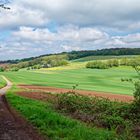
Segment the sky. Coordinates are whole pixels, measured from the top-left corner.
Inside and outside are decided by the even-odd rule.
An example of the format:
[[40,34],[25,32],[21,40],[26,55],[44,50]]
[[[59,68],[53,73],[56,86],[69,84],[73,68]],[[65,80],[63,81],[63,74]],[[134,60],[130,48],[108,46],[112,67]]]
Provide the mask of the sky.
[[[0,60],[17,59],[40,55],[44,54],[64,52],[75,50],[93,50],[107,48],[136,48],[140,47],[140,0],[10,0],[5,6],[12,8],[9,10],[5,10],[0,7]],[[0,0],[0,4],[7,2],[7,0]]]

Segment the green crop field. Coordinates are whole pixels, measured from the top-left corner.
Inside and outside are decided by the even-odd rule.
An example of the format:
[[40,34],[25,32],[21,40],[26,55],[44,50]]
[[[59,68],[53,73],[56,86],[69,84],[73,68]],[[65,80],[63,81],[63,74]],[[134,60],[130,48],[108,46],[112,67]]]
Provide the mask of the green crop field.
[[117,67],[119,68],[114,68],[103,70],[81,68],[77,69],[64,69],[54,70],[56,69],[51,70],[47,70],[29,71],[9,72],[4,72],[3,75],[7,76],[10,80],[16,84],[29,84],[47,86],[51,86],[65,88],[72,88],[73,85],[78,84],[78,89],[87,90],[99,91],[115,93],[120,94],[127,94],[132,95],[134,86],[130,83],[124,82],[121,81],[121,78],[136,78],[137,75],[135,71],[130,67]]
[[73,60],[73,62],[82,62],[89,61],[98,60],[102,60],[115,59],[128,58],[134,58],[139,56],[133,55],[123,55],[125,56],[121,55],[123,56],[89,56],[78,59]]

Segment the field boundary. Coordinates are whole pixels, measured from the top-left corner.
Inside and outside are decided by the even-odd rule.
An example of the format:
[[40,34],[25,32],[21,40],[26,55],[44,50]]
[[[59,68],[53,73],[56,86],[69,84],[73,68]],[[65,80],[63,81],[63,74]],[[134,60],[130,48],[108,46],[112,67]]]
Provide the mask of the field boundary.
[[[130,102],[134,100],[134,97],[130,95],[112,94],[114,93],[100,92],[93,91],[81,90],[75,90],[73,91],[82,95],[94,97],[100,97],[109,99],[113,101],[128,102]],[[27,85],[18,85],[21,89],[32,90],[32,91],[43,92],[48,92],[56,94],[61,94],[66,93],[72,91],[71,89],[58,88],[54,87],[41,86]]]

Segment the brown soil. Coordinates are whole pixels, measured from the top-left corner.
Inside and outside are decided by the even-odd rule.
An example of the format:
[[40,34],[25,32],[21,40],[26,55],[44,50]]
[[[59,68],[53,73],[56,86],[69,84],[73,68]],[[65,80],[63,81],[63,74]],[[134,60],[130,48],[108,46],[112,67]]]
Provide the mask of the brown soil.
[[[115,101],[126,102],[130,102],[134,100],[133,96],[125,95],[116,94],[101,92],[90,91],[82,90],[76,90],[74,91],[80,94],[88,96],[101,97],[109,99],[114,101],[115,99]],[[27,89],[37,91],[46,92],[57,93],[62,94],[60,93],[65,93],[70,91],[70,89],[57,88],[53,87],[40,86],[26,85],[19,85],[19,87],[23,89]]]
[[38,134],[36,130],[24,119],[20,116],[12,109],[10,107],[6,100],[5,95],[1,95],[0,98],[0,140],[43,140],[44,138]]
[[56,100],[58,98],[54,95],[50,94],[45,94],[41,92],[36,92],[27,91],[23,91],[15,93],[21,96],[29,98],[38,100],[43,101],[50,101],[51,102]]

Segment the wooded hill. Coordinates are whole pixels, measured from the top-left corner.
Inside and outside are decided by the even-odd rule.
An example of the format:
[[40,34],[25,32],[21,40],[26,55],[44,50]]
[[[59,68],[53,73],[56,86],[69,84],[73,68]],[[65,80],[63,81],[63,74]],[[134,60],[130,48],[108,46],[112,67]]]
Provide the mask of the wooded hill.
[[89,56],[100,56],[98,55],[102,56],[115,55],[117,56],[122,55],[140,55],[140,48],[112,48],[108,49],[94,50],[87,50],[77,51],[65,52],[54,54],[48,54],[35,57],[26,58],[22,59],[10,60],[4,61],[0,61],[1,65],[3,63],[7,63],[16,64],[20,62],[24,62],[33,60],[39,58],[55,55],[63,55],[67,56],[67,58],[66,56],[67,60],[72,60],[81,58]]
[[[111,49],[93,50],[84,50],[80,51],[64,52],[56,54],[52,54],[42,55],[37,57],[33,57],[29,58],[13,60],[1,61],[0,62],[1,65],[4,64],[8,64],[8,66],[6,65],[6,69],[11,69],[15,71],[22,68],[36,69],[52,67],[66,65],[68,64],[68,61],[86,57],[91,56],[113,56],[130,55],[140,55],[140,48],[111,48]],[[9,66],[10,64],[10,68]]]

